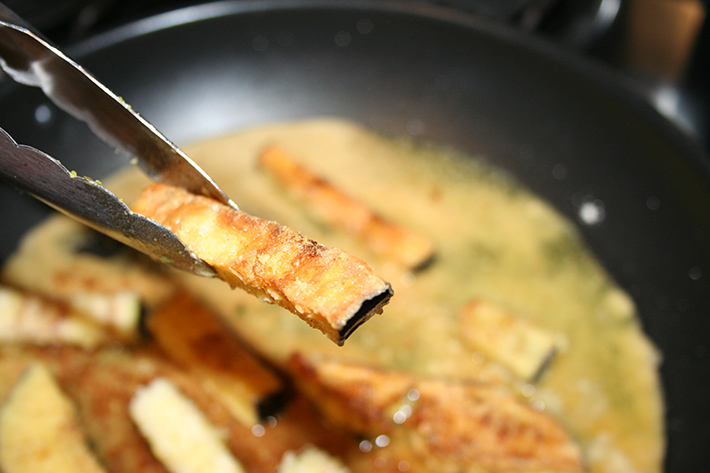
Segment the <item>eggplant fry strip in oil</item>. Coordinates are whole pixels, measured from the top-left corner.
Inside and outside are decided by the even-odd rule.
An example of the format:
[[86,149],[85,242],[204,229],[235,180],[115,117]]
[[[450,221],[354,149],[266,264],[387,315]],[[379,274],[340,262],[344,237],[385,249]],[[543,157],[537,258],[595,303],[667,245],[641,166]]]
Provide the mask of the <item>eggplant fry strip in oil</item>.
[[434,255],[434,245],[428,238],[385,218],[369,207],[345,193],[331,183],[307,169],[281,148],[273,145],[265,148],[258,157],[260,166],[284,188],[307,205],[309,209],[328,224],[352,234],[367,246],[370,250],[384,258],[413,269],[419,268],[430,262]]
[[230,332],[212,312],[185,291],[179,291],[174,297],[151,312],[146,321],[147,328],[157,345],[174,361],[202,383],[205,390],[223,403],[234,417],[249,427],[258,423],[266,406],[278,399],[285,389],[280,378],[269,369]]
[[388,447],[378,451],[377,455],[389,455],[394,462],[405,460],[412,470],[474,472],[486,471],[545,472],[575,473],[583,471],[581,450],[571,436],[553,417],[536,409],[496,386],[483,383],[425,378],[383,368],[316,357],[294,356],[291,360],[291,370],[300,387],[330,420],[370,438],[387,435]]
[[46,366],[41,363],[33,363],[26,368],[12,388],[0,409],[0,435],[3,447],[0,451],[0,470],[7,472],[78,471],[89,473],[102,473],[106,471],[94,456],[87,442],[72,401],[65,394]]

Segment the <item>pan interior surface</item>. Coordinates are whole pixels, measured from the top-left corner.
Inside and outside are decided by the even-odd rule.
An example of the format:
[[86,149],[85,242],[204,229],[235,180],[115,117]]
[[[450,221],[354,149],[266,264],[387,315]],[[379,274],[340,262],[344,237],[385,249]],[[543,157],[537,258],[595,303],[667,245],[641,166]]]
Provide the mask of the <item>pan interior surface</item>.
[[[473,155],[484,155],[579,224],[583,237],[616,280],[634,297],[647,332],[663,354],[662,374],[667,408],[667,472],[691,471],[704,464],[710,412],[706,398],[710,369],[707,359],[710,257],[710,181],[706,157],[614,76],[538,42],[432,6],[407,9],[404,4],[385,2],[264,2],[246,7],[240,2],[228,2],[187,9],[134,24],[76,46],[76,59],[179,145],[265,123],[320,116],[345,117],[387,135],[402,135],[447,145]],[[129,162],[97,141],[84,126],[63,115],[37,91],[2,82],[0,93],[0,124],[19,142],[40,148],[82,174],[100,179]],[[4,227],[2,235],[3,260],[15,249],[21,235],[48,213],[41,205],[5,186],[0,188]],[[585,208],[600,211],[603,218],[586,219]]]

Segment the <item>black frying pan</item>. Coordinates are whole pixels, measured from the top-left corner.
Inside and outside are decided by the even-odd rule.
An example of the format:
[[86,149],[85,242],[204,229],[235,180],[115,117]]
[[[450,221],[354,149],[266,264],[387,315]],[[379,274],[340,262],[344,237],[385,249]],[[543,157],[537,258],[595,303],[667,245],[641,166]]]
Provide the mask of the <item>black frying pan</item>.
[[[264,122],[327,115],[351,118],[387,134],[410,134],[454,146],[468,153],[484,154],[579,223],[584,237],[615,278],[632,294],[638,304],[646,330],[665,355],[662,371],[668,410],[667,472],[703,471],[708,466],[710,438],[710,175],[708,158],[614,75],[533,39],[436,7],[384,1],[312,1],[241,2],[212,4],[150,18],[84,42],[69,52],[178,144]],[[39,91],[20,87],[4,79],[0,85],[0,123],[15,139],[46,151],[80,173],[99,178],[128,162],[94,138],[85,126],[58,112]],[[14,248],[23,232],[49,213],[43,205],[3,185],[0,189],[0,250],[3,261]],[[578,215],[583,201],[602,203],[606,217],[596,225],[583,224]]]

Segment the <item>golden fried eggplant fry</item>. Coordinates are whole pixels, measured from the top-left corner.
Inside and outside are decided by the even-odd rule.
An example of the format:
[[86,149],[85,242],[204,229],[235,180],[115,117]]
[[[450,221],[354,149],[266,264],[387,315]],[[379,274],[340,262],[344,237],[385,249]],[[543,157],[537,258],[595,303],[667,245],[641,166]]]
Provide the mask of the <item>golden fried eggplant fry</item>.
[[558,337],[514,316],[501,308],[483,300],[477,299],[466,303],[460,313],[460,333],[465,343],[475,350],[479,350],[491,359],[498,362],[510,370],[521,379],[529,382],[538,379],[559,349],[560,341]]
[[108,341],[111,337],[108,330],[87,315],[65,304],[44,299],[34,294],[27,293],[10,288],[0,286],[0,341],[13,342],[29,342],[46,345],[59,344],[69,344],[89,348]]
[[579,472],[583,470],[580,449],[563,427],[552,417],[531,407],[499,387],[459,381],[419,378],[405,373],[323,359],[310,359],[297,355],[290,362],[298,384],[328,418],[373,439],[386,436],[387,447],[379,450],[376,455],[388,455],[397,462],[406,461],[412,471],[459,472]]
[[154,453],[171,473],[210,473],[214,472],[233,473],[244,473],[243,467],[228,449],[215,425],[211,424],[193,401],[186,396],[170,381],[161,377],[138,389],[129,404],[129,413]]
[[316,175],[295,160],[281,148],[276,146],[268,146],[259,156],[259,163],[278,183],[307,204],[321,219],[334,226],[353,234],[377,254],[410,268],[419,268],[427,264],[434,255],[434,244],[426,237],[386,219],[359,201],[346,194],[331,183]]
[[140,337],[140,322],[143,305],[138,292],[130,290],[122,290],[112,293],[86,292],[78,292],[69,298],[69,305],[76,309],[81,311],[104,327],[118,339],[124,342],[136,342]]
[[284,387],[280,378],[260,361],[231,334],[208,309],[184,291],[178,291],[176,295],[149,315],[146,322],[147,327],[153,338],[166,354],[198,379],[207,391],[219,399],[240,422],[250,427],[260,421],[269,405],[283,393]]
[[93,302],[83,299],[85,294],[121,299],[120,294],[128,294],[127,300],[118,303],[120,315],[116,318],[112,317],[118,326],[126,328],[126,322],[131,320],[129,308],[131,299],[138,301],[145,307],[150,308],[162,302],[171,295],[175,287],[163,264],[156,264],[146,256],[111,239],[62,214],[56,214],[32,229],[23,239],[18,249],[0,269],[0,277],[5,284],[55,300],[62,301],[71,305],[92,306]]
[[153,184],[144,190],[132,209],[169,228],[198,256],[215,268],[218,276],[234,287],[240,287],[264,300],[284,307],[327,335],[334,342],[341,345],[354,329],[373,315],[379,313],[392,296],[391,286],[373,273],[372,268],[365,262],[336,248],[329,248],[305,238],[293,230],[273,222],[254,217],[208,198],[191,194],[184,190],[163,184]]
[[46,366],[40,363],[34,363],[28,367],[15,384],[0,410],[0,470],[6,473],[49,473],[74,471],[88,473],[100,473],[104,471],[88,447],[85,436],[79,425],[74,407],[71,400],[67,398]]

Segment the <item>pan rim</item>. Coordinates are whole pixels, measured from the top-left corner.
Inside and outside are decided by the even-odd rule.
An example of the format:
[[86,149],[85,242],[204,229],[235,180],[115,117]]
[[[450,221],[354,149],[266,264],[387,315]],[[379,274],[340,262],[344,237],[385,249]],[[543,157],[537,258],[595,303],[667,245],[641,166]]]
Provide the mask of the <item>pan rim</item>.
[[179,26],[233,15],[262,14],[279,11],[356,10],[405,15],[445,23],[487,35],[493,38],[542,57],[566,68],[579,79],[599,88],[619,102],[631,108],[638,118],[643,120],[679,151],[710,186],[710,153],[693,138],[661,113],[633,80],[603,63],[556,44],[544,38],[523,33],[512,28],[450,7],[416,0],[298,0],[261,0],[257,2],[246,2],[238,0],[217,0],[210,2],[188,6],[142,18],[93,35],[67,47],[70,57],[79,57],[98,52],[103,49],[130,39]]

